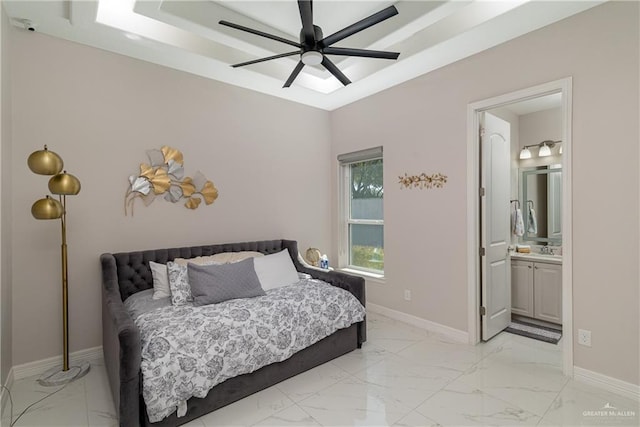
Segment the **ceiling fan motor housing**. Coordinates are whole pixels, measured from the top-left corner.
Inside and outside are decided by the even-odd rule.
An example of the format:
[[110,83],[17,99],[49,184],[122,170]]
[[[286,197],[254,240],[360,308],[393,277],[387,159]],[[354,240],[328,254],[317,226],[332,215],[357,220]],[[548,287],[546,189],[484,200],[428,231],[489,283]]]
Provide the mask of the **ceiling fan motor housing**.
[[300,43],[302,46],[303,53],[307,51],[314,50],[320,51],[320,47],[318,42],[323,39],[323,34],[322,30],[318,25],[313,25],[314,33],[315,45],[311,46],[305,43],[304,29],[301,29],[300,34]]

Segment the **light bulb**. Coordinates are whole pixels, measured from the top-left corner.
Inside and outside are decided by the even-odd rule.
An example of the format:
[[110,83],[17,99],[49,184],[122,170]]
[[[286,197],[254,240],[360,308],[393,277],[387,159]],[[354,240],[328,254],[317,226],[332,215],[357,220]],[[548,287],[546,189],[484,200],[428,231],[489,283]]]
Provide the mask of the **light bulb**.
[[317,65],[321,64],[323,60],[323,54],[317,51],[306,51],[308,52],[304,52],[301,56],[301,61],[306,65]]
[[530,159],[532,156],[530,150],[526,147],[524,147],[521,151],[519,157],[521,159]]
[[544,144],[543,144],[540,148],[538,153],[539,157],[544,157],[549,156],[551,155],[551,151],[548,145]]

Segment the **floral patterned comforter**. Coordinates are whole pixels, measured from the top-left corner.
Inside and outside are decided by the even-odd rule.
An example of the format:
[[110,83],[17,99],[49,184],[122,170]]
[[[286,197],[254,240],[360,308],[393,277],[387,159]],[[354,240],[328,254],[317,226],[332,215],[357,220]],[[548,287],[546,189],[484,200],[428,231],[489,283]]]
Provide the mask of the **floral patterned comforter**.
[[141,333],[143,392],[150,422],[158,422],[178,409],[178,416],[183,416],[186,411],[186,400],[193,396],[203,398],[211,388],[227,379],[256,370],[269,364],[282,361],[340,329],[364,319],[365,309],[351,293],[314,279],[304,279],[296,284],[271,290],[261,297],[231,300],[218,304],[196,307],[190,305],[162,307],[140,315],[134,320]]

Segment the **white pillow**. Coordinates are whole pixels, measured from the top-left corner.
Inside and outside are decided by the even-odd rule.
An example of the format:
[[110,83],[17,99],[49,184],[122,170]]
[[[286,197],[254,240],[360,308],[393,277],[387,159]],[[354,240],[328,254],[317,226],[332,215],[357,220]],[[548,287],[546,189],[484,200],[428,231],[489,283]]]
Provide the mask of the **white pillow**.
[[175,258],[173,261],[174,263],[182,266],[186,266],[190,263],[198,265],[202,265],[219,264],[219,263],[212,259],[211,256],[200,256],[193,258]]
[[172,261],[178,264],[186,266],[189,263],[200,265],[222,264],[235,263],[249,258],[262,257],[265,255],[259,252],[247,251],[242,251],[240,252],[225,252],[207,256],[201,256],[193,258],[183,259],[185,258],[177,258]]
[[287,249],[278,253],[254,258],[254,267],[262,288],[266,291],[272,289],[293,284],[300,280]]
[[249,251],[242,251],[238,252],[229,252],[219,253],[211,256],[212,260],[216,262],[221,264],[236,263],[244,260],[250,258],[264,257],[264,254],[259,252]]
[[153,281],[153,299],[159,299],[169,297],[171,297],[171,293],[169,284],[168,273],[166,265],[150,261],[149,264],[152,273]]

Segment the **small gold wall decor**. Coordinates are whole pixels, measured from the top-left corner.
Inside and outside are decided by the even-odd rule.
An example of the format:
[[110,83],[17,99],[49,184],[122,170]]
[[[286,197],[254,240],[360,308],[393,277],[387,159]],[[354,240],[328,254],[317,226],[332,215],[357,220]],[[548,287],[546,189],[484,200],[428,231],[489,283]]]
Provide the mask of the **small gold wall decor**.
[[125,216],[130,208],[133,217],[133,206],[135,199],[140,198],[145,206],[149,206],[157,196],[164,195],[164,200],[174,203],[186,198],[185,206],[189,209],[197,209],[203,199],[206,205],[212,204],[218,197],[218,191],[212,181],[207,180],[202,173],[198,172],[192,177],[184,177],[183,154],[178,150],[168,146],[163,146],[160,150],[156,149],[148,150],[147,155],[150,163],[140,163],[140,175],[130,175],[129,184],[125,197]]
[[399,176],[399,182],[401,185],[401,189],[406,188],[419,188],[421,189],[442,188],[447,181],[447,176],[440,173],[435,173],[431,175],[424,174],[409,176],[406,172],[403,176]]

